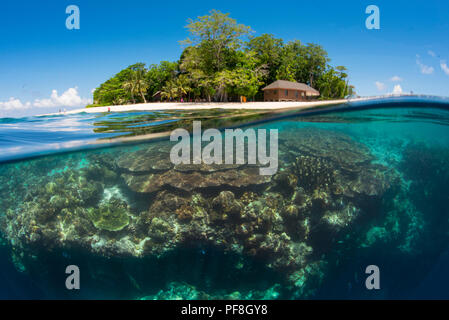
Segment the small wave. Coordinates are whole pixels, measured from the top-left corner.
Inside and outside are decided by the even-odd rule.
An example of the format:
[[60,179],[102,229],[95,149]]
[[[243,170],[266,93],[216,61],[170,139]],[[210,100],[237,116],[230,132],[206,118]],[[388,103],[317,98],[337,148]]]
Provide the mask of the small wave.
[[302,109],[293,109],[281,112],[277,110],[187,110],[137,111],[105,113],[81,113],[65,115],[48,115],[18,118],[0,118],[0,162],[53,153],[85,148],[97,148],[115,143],[151,139],[155,137],[168,136],[171,130],[182,127],[190,130],[192,121],[201,120],[203,128],[245,127],[260,123],[270,123],[282,120],[329,124],[346,123],[389,122],[404,123],[417,122],[448,126],[449,122],[449,99],[429,96],[405,96],[376,99],[358,100],[343,104]]

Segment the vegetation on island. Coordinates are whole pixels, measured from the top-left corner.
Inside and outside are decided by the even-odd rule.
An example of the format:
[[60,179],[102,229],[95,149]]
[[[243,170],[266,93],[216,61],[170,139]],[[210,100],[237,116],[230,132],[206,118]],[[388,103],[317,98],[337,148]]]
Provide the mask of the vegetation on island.
[[330,60],[326,51],[319,45],[311,43],[304,44],[297,40],[286,43],[270,34],[255,36],[251,28],[242,24],[238,24],[236,20],[217,10],[211,10],[209,15],[201,16],[195,20],[189,19],[186,27],[189,31],[189,37],[181,42],[184,49],[179,60],[175,62],[163,61],[158,64],[153,64],[148,67],[142,62],[131,65],[100,85],[94,92],[94,104],[87,107],[141,103],[158,100],[171,101],[181,100],[188,101],[238,101],[242,95],[251,100],[262,100],[263,96],[261,88],[279,79],[305,83],[321,92],[320,99],[335,99],[354,94],[354,87],[349,84],[345,66],[334,67],[329,64]]

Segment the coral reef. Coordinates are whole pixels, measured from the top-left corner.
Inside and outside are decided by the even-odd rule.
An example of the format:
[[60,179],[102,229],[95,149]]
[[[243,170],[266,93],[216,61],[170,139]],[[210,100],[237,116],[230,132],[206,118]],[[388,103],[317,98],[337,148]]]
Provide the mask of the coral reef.
[[128,207],[126,203],[115,198],[112,198],[109,202],[105,204],[101,204],[98,208],[91,208],[87,209],[87,216],[94,226],[100,229],[111,231],[117,231],[121,230],[126,227],[129,223]]
[[154,295],[142,297],[140,300],[270,300],[277,299],[279,295],[280,286],[276,285],[264,291],[256,290],[250,290],[247,292],[242,292],[236,291],[228,293],[227,292],[215,293],[211,294],[197,289],[196,287],[186,283],[172,282],[168,284],[166,289],[161,290]]
[[[25,261],[28,254],[38,255],[39,250],[78,247],[95,254],[106,256],[159,257],[185,246],[205,245],[252,258],[283,275],[286,287],[294,292],[293,297],[308,297],[314,294],[325,277],[328,254],[348,230],[366,235],[366,247],[386,237],[386,229],[379,227],[366,233],[354,227],[359,219],[375,221],[375,208],[381,208],[385,194],[395,194],[394,185],[398,183],[399,175],[395,170],[371,162],[375,160],[366,147],[342,133],[325,130],[306,128],[281,131],[279,138],[279,171],[273,176],[261,176],[257,165],[172,165],[169,158],[171,143],[165,141],[85,155],[81,159],[61,163],[30,180],[22,198],[16,204],[6,203],[6,212],[1,218],[1,230],[17,254],[17,261]],[[156,294],[153,298],[206,298],[213,297],[184,285],[174,284],[168,290]],[[223,298],[241,298],[241,293],[230,293]],[[275,294],[267,295],[252,293],[251,297],[262,297],[274,298]],[[10,167],[9,175],[18,174],[18,168]],[[19,173],[36,176],[36,171],[32,170]],[[228,272],[239,272],[239,266]]]

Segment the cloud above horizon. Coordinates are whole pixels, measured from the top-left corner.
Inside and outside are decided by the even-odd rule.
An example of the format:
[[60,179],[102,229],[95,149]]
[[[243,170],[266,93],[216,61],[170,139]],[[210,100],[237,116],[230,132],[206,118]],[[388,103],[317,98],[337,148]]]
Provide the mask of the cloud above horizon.
[[445,60],[441,60],[440,62],[440,66],[443,71],[446,75],[449,75],[449,68]]
[[390,77],[390,81],[395,82],[399,82],[403,80],[402,78],[396,75],[397,76],[393,76],[391,79]]
[[[442,60],[439,60],[441,70],[447,75],[449,75],[449,67],[447,64],[446,60],[440,59]],[[432,57],[438,59],[441,57],[434,52],[430,50],[429,49],[427,53]],[[419,55],[416,55],[418,65],[419,65],[420,61],[419,60],[420,57]],[[428,67],[421,64],[420,66],[422,69],[421,65],[427,68],[429,68]],[[434,68],[430,67],[432,69],[430,73],[432,73]]]
[[22,103],[20,100],[13,97],[6,101],[0,101],[0,110],[22,110],[27,109],[31,107],[31,103],[30,102]]
[[92,103],[92,99],[79,97],[78,88],[74,87],[75,88],[70,88],[65,91],[60,95],[58,95],[58,91],[54,89],[51,94],[49,98],[43,99],[35,99],[34,102],[22,102],[20,99],[12,97],[6,101],[0,101],[0,110],[24,110],[29,109],[35,107],[35,108],[68,107],[82,107],[90,103]]
[[377,88],[378,91],[384,91],[386,88],[385,84],[381,82],[377,81],[376,80],[375,84]]
[[398,84],[396,85],[395,85],[392,93],[395,94],[402,94],[403,90],[402,92],[402,87]]
[[420,68],[420,70],[422,74],[432,74],[434,72],[434,68],[430,66],[428,66],[424,64],[420,61],[420,56],[418,55],[416,55],[416,63]]
[[[447,75],[449,75],[449,67],[447,64],[446,60],[440,59],[439,61],[441,70]],[[441,57],[434,52],[435,51],[430,50],[429,49],[427,53],[432,57],[438,59]],[[417,64],[420,57],[419,55],[416,55],[417,59]],[[433,73],[433,68],[431,68],[432,70]]]
[[433,57],[436,57],[435,51],[434,53],[432,50],[428,50],[428,54]]

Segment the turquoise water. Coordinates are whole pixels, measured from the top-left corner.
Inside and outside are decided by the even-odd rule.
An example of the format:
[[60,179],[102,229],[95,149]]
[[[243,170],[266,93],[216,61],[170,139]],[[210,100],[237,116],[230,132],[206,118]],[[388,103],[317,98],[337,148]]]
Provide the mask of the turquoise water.
[[[448,298],[449,236],[449,104],[447,99],[428,97],[402,97],[341,105],[301,112],[273,113],[265,111],[140,112],[49,116],[0,120],[0,298],[125,299],[340,299]],[[168,141],[167,134],[179,127],[192,131],[192,120],[202,120],[202,128],[278,129],[278,170],[273,176],[260,176],[259,165],[173,165],[168,154],[175,143]],[[78,265],[81,275],[81,290],[66,290],[67,265]],[[377,265],[380,273],[380,289],[368,290],[365,285],[368,265]]]

